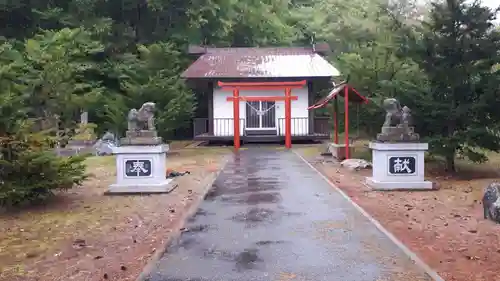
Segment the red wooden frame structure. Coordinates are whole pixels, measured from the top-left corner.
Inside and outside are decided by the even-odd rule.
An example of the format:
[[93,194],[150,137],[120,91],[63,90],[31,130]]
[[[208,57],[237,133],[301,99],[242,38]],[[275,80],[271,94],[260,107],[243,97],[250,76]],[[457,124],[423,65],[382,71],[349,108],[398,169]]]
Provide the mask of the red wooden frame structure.
[[[345,101],[344,105],[345,107],[345,120],[344,124],[345,128],[344,142],[345,146],[345,156],[347,160],[350,157],[349,152],[349,108],[348,106],[349,102],[363,103],[366,104],[368,103],[368,99],[360,94],[359,92],[345,82],[344,82],[334,87],[334,88],[327,96],[312,106],[308,107],[309,110],[323,107],[327,105],[329,101],[334,100],[334,111],[333,115],[334,121],[334,143],[337,144],[339,143],[338,137],[338,95],[343,96]],[[354,94],[352,97],[352,92]]]
[[[299,98],[291,95],[292,89],[297,88],[303,88],[306,84],[306,80],[301,81],[281,82],[224,82],[218,81],[218,86],[225,90],[232,90],[233,96],[227,98],[227,101],[233,102],[234,143],[234,147],[237,151],[240,147],[240,125],[239,121],[240,117],[239,108],[240,101],[285,101],[285,144],[286,148],[291,148],[291,101]],[[284,90],[284,96],[240,96],[240,90]]]

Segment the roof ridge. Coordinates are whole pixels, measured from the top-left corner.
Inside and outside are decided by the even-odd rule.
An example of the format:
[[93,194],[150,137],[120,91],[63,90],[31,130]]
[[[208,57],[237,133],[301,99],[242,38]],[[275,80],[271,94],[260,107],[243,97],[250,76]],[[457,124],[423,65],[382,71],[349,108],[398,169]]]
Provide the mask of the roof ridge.
[[220,47],[216,48],[208,47],[206,49],[206,54],[223,53],[231,53],[252,52],[256,52],[263,53],[261,52],[274,53],[278,53],[280,54],[296,52],[313,54],[314,52],[313,48],[309,47]]

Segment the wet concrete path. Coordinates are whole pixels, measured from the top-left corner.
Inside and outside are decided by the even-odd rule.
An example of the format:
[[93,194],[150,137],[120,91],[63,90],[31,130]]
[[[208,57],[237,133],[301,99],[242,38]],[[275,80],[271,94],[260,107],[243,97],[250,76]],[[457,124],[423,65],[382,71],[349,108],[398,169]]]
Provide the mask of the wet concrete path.
[[432,280],[411,262],[405,254],[301,159],[292,152],[267,148],[251,148],[242,151],[229,162],[214,184],[214,188],[201,205],[196,215],[188,223],[185,231],[177,242],[172,245],[148,278],[149,281],[289,281],[383,281],[409,281]]

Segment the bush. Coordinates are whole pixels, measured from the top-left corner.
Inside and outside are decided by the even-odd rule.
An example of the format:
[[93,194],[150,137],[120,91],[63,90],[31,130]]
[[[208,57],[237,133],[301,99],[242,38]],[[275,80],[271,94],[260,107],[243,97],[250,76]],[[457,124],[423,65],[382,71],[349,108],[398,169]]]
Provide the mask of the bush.
[[27,136],[20,134],[18,135],[0,139],[0,206],[7,207],[19,206],[31,203],[43,201],[53,195],[55,190],[66,190],[71,188],[76,185],[81,185],[86,178],[84,161],[86,157],[78,156],[66,158],[60,157],[48,150],[50,141],[46,138],[32,135]]

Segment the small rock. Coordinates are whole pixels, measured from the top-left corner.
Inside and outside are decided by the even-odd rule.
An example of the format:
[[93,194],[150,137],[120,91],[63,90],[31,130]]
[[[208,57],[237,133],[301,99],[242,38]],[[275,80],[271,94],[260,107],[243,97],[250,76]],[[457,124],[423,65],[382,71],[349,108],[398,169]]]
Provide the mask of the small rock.
[[86,245],[86,241],[83,239],[78,239],[74,240],[73,244],[75,245],[84,246]]
[[414,207],[413,206],[409,204],[406,204],[403,206],[407,208],[407,210],[412,210]]
[[86,241],[82,239],[77,239],[75,240],[74,241],[72,247],[77,250],[81,249],[87,246],[86,243]]
[[475,233],[473,234],[477,233],[477,230],[469,230],[470,233]]
[[444,223],[444,226],[448,226],[448,223]]
[[480,260],[480,258],[476,256],[472,256],[466,255],[465,257],[470,260]]
[[[432,185],[432,189],[435,190],[440,190],[441,188],[441,184],[438,182],[433,182]],[[436,197],[435,199],[437,200]]]
[[95,255],[94,260],[98,260],[103,258],[103,256],[99,255],[97,256],[96,257]]
[[126,271],[127,269],[127,267],[123,265],[119,268],[123,271]]
[[109,277],[107,273],[104,273],[103,278],[107,280]]
[[26,258],[31,259],[29,258],[33,258],[37,256],[37,254],[32,252],[28,252],[30,253],[26,253]]
[[137,243],[137,240],[135,239],[133,239],[133,243]]
[[170,209],[169,212],[171,213],[175,213],[175,209]]

